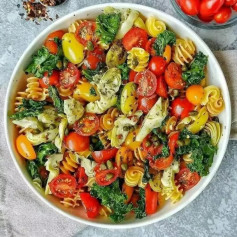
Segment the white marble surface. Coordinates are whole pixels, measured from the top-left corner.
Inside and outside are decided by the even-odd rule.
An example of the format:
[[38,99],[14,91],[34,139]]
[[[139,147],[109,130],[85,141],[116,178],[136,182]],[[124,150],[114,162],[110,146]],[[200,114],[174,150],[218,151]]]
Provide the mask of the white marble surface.
[[[68,231],[67,234],[56,233],[49,236],[112,236],[116,237],[119,236],[167,236],[171,237],[182,236],[186,237],[219,236],[232,237],[237,235],[237,142],[231,141],[228,146],[227,152],[217,173],[211,183],[197,199],[184,209],[172,217],[158,223],[145,227],[128,230],[114,231],[90,227],[86,227],[83,231],[76,233],[76,227],[74,232]],[[18,14],[23,11],[17,7],[21,0],[0,0],[0,57],[0,91],[2,100],[6,90],[11,73],[17,61],[27,46],[37,34],[47,27],[51,22],[42,21],[39,25],[23,20]],[[202,30],[194,27],[191,27],[202,37],[212,50],[226,50],[237,49],[237,26],[225,30],[213,31]],[[109,0],[69,0],[66,4],[50,10],[50,14],[54,19],[56,13],[61,16],[83,7],[99,3],[105,3]],[[130,0],[130,2],[147,5],[164,11],[177,17],[168,0]],[[9,163],[10,155],[2,153],[3,147],[0,147],[1,160]],[[21,178],[14,167],[6,172],[15,172],[16,182],[22,182]],[[31,233],[27,236],[47,236],[47,225],[42,235]],[[22,233],[13,230],[9,236],[22,236]],[[128,2],[111,0],[108,2]],[[1,221],[2,215],[0,211],[0,229],[1,227]],[[21,224],[26,225],[29,224],[23,220]],[[5,179],[6,186],[10,184]],[[2,105],[0,109],[0,114],[2,114]],[[3,135],[1,133],[1,139],[5,139]],[[1,170],[5,170],[2,163]],[[27,202],[27,198],[21,201]],[[22,191],[27,188],[23,186]],[[1,191],[3,196],[4,190]]]

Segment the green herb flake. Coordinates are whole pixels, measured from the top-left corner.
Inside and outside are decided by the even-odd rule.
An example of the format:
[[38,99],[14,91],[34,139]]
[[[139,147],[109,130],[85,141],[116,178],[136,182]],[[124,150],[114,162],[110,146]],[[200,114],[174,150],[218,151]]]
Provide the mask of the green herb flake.
[[94,87],[91,87],[90,90],[90,95],[94,96],[98,96],[97,95],[96,91]]

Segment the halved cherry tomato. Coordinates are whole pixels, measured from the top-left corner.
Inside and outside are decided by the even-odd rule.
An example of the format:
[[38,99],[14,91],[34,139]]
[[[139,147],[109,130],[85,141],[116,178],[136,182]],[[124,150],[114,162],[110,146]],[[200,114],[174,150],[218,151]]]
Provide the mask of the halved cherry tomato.
[[156,213],[158,206],[158,193],[153,191],[150,186],[151,185],[147,184],[145,190],[145,210],[147,215],[150,215]]
[[76,66],[72,63],[68,63],[67,68],[64,70],[60,72],[60,85],[66,88],[72,87],[76,84],[78,83],[80,76],[80,72]]
[[128,203],[131,199],[133,194],[134,188],[135,187],[131,187],[129,186],[125,183],[123,183],[122,188],[122,192],[126,194],[127,196],[126,202],[124,203]]
[[146,71],[139,72],[136,76],[134,80],[135,83],[139,82],[139,88],[138,86],[137,92],[139,96],[144,96],[148,97],[152,95],[153,95],[156,90],[157,86],[157,81],[156,77],[150,70],[146,70]]
[[224,7],[226,6],[222,7],[221,7],[218,12],[214,15],[214,20],[217,22],[215,23],[222,24],[226,22],[230,19],[231,15],[232,11],[231,13],[231,8],[229,7]]
[[181,168],[178,174],[176,174],[175,178],[181,186],[180,188],[186,191],[190,189],[196,185],[200,180],[200,177],[198,173],[196,172],[192,172],[187,168],[183,168],[182,170]]
[[73,151],[78,152],[84,151],[89,149],[89,142],[90,144],[89,137],[87,136],[82,136],[78,134],[75,132],[71,132],[66,136],[64,137],[64,141],[66,146],[68,149]]
[[165,71],[165,80],[169,87],[175,89],[183,89],[185,87],[185,83],[183,79],[182,78],[182,71],[181,66],[173,62],[171,62],[168,66]]
[[157,101],[158,97],[156,94],[151,95],[153,96],[147,97],[138,97],[138,110],[140,110],[144,112],[146,114],[147,114]]
[[151,134],[150,134],[146,136],[142,143],[142,146],[145,151],[146,151],[149,157],[153,157],[161,153],[162,151],[162,149],[163,145],[157,145],[154,141],[153,143],[152,138]]
[[75,177],[71,176],[73,175],[65,174],[60,174],[52,180],[49,184],[50,191],[51,191],[54,196],[61,198],[71,197],[75,191],[76,189],[77,183]]
[[83,68],[88,68],[94,70],[97,68],[99,62],[103,62],[105,61],[105,57],[104,50],[103,50],[98,47],[97,47],[92,51],[88,51],[86,59],[85,58]]
[[157,84],[156,93],[160,96],[164,98],[168,98],[168,90],[167,85],[163,76],[159,76],[157,79]]
[[225,1],[224,5],[227,6],[233,6],[236,2],[237,4],[237,0],[225,0]]
[[123,45],[126,50],[128,51],[135,47],[145,48],[145,46],[148,40],[148,35],[146,31],[142,29],[137,27],[133,27],[126,33],[122,40]]
[[80,135],[85,136],[89,136],[95,133],[99,128],[99,118],[94,114],[90,113],[86,113],[81,119],[75,122],[74,126],[74,130]]
[[185,14],[193,16],[198,14],[200,6],[200,0],[179,0],[178,3],[182,10]]
[[85,168],[83,167],[79,167],[76,174],[77,179],[78,183],[78,186],[76,187],[80,188],[84,187],[86,184],[88,180],[88,177],[85,172]]
[[[130,70],[129,75],[129,80],[130,82],[134,82],[135,77],[137,74],[138,73],[132,70]],[[135,81],[135,83],[136,83],[136,82]]]
[[92,152],[92,156],[94,160],[98,163],[101,163],[111,159],[115,157],[118,150],[117,148],[112,148],[108,149],[99,151],[96,151]]
[[60,39],[60,41],[65,33],[66,32],[62,30],[58,30],[54,32],[53,32],[48,35],[46,40],[54,40],[56,38]]
[[78,26],[75,34],[78,41],[85,46],[87,46],[88,41],[92,41],[92,42],[96,41],[96,37],[95,33],[96,27],[96,23],[92,21],[84,21]]
[[190,103],[194,104],[192,105],[196,105],[200,104],[200,103],[202,99],[204,94],[204,90],[202,86],[200,85],[193,85],[189,87],[188,88],[186,91],[186,97]]
[[43,78],[41,79],[39,79],[40,86],[43,88],[48,88],[49,84],[50,85],[58,86],[59,84],[59,78],[60,76],[59,71],[53,70],[52,75],[51,73],[50,77],[48,72],[45,72]]
[[29,160],[33,160],[36,159],[36,154],[32,144],[30,142],[25,135],[19,135],[16,139],[16,146],[17,150],[20,154],[20,155]]
[[153,72],[156,76],[158,76],[162,75],[165,71],[166,65],[167,65],[166,61],[163,57],[159,56],[153,56],[150,60],[148,66],[148,67],[152,73]]
[[179,132],[174,132],[169,138],[168,145],[171,153],[173,154],[175,153],[175,149],[177,146],[177,142],[179,138]]
[[151,56],[155,56],[156,54],[156,52],[153,46],[154,42],[155,42],[156,38],[152,38],[148,40],[146,44],[145,49]]
[[171,115],[175,116],[175,117],[183,119],[184,118],[188,116],[189,116],[189,112],[190,112],[194,109],[194,105],[189,102],[186,98],[181,98],[179,97],[175,99],[171,102]]
[[232,7],[233,10],[237,12],[237,3],[235,3]]
[[223,5],[225,0],[202,0],[200,6],[200,15],[205,16],[209,16],[213,15],[218,12],[218,11],[222,6]]
[[101,206],[98,200],[94,197],[92,197],[90,193],[85,192],[81,192],[79,195],[83,205],[86,210],[87,216],[90,218],[96,218],[99,214],[100,206]]
[[158,158],[158,159],[154,161],[155,160],[150,159],[149,164],[153,169],[162,170],[164,170],[169,167],[172,163],[174,158],[172,153],[170,151],[170,155],[167,157]]

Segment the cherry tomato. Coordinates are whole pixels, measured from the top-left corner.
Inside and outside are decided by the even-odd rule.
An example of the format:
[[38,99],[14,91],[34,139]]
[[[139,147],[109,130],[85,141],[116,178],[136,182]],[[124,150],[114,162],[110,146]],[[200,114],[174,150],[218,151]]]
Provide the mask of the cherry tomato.
[[156,90],[157,86],[157,81],[156,77],[151,71],[147,70],[145,71],[139,72],[136,76],[134,80],[135,83],[139,82],[139,88],[138,86],[137,92],[139,96],[144,96],[148,97],[152,95],[153,95]]
[[235,3],[232,7],[233,10],[237,12],[237,3]]
[[212,21],[214,16],[203,16],[200,14],[198,14],[198,18],[204,22],[206,22],[207,23]]
[[177,147],[177,143],[179,136],[179,132],[174,132],[169,138],[168,145],[171,153],[174,154],[175,152],[175,148]]
[[78,41],[85,46],[87,46],[88,41],[96,41],[96,37],[95,33],[96,27],[96,23],[92,21],[85,21],[78,25],[75,35]]
[[226,22],[230,19],[231,15],[232,11],[231,13],[231,8],[229,7],[221,7],[218,12],[214,15],[214,20],[217,22],[215,23],[222,24]]
[[182,10],[185,14],[193,16],[198,14],[200,6],[200,0],[179,0],[179,2],[178,3]]
[[60,39],[60,41],[65,33],[66,32],[62,30],[58,30],[58,31],[53,32],[48,35],[46,40],[54,40],[56,38]]
[[60,72],[60,85],[66,88],[72,87],[76,84],[78,83],[80,76],[80,72],[76,66],[72,63],[68,63],[67,68],[64,70]]
[[200,15],[205,16],[209,16],[213,15],[218,12],[218,11],[222,6],[223,5],[225,0],[202,0],[200,6]]
[[154,161],[155,160],[150,159],[149,164],[153,169],[162,170],[163,170],[169,167],[172,163],[174,158],[172,153],[169,153],[171,154],[167,157],[163,157],[158,159]]
[[67,148],[73,151],[78,152],[84,151],[89,149],[89,142],[90,144],[89,137],[87,136],[82,136],[78,134],[75,132],[71,132],[66,136],[64,137],[64,141]]
[[190,115],[188,114],[194,109],[194,105],[191,104],[186,98],[182,98],[178,97],[179,98],[174,99],[171,104],[171,115],[182,119]]
[[153,214],[157,211],[158,205],[158,193],[153,191],[150,186],[151,185],[147,184],[145,190],[145,210],[147,215],[149,215]]
[[36,159],[36,154],[34,149],[32,145],[25,135],[19,135],[16,139],[16,145],[17,151],[18,151],[20,155],[29,160],[33,160]]
[[53,70],[52,75],[51,73],[50,77],[48,72],[45,72],[43,78],[41,79],[39,79],[40,86],[43,88],[48,88],[49,84],[50,85],[58,86],[59,84],[59,78],[60,76],[59,71]]
[[79,189],[85,186],[88,180],[88,177],[85,172],[85,168],[83,167],[79,167],[76,174],[77,179],[78,183],[78,186],[77,186]]
[[94,160],[98,163],[101,163],[111,159],[115,157],[118,150],[117,148],[112,148],[108,149],[99,151],[96,151],[92,152],[92,156]]
[[126,138],[125,142],[125,146],[134,151],[134,150],[140,146],[141,142],[137,141],[136,142],[136,137],[140,129],[138,128],[133,131],[129,132],[129,133]]
[[156,52],[154,48],[153,47],[154,43],[156,39],[157,38],[152,38],[148,40],[145,46],[145,50],[152,56],[155,56],[156,54]]
[[128,51],[135,47],[145,48],[145,46],[148,40],[148,35],[146,31],[142,29],[137,27],[133,27],[126,33],[122,40],[123,45],[126,50]]
[[148,67],[152,73],[153,72],[156,76],[158,76],[162,75],[165,71],[166,65],[166,61],[163,57],[159,56],[153,56],[150,60],[149,65],[148,63]]
[[153,142],[151,134],[147,135],[145,139],[144,139],[142,143],[142,148],[143,146],[144,151],[146,151],[148,156],[152,158],[157,155],[161,153],[162,151],[162,149],[163,145],[157,144],[154,142]]
[[88,51],[86,59],[84,61],[84,65],[82,65],[86,68],[88,68],[94,70],[97,68],[99,62],[103,62],[105,61],[105,57],[104,50],[103,50],[98,47],[96,48],[92,51]]
[[95,197],[91,196],[91,194],[86,192],[82,192],[79,194],[83,205],[86,210],[87,216],[90,218],[96,218],[99,214],[100,208],[101,206],[99,202]]
[[129,75],[129,80],[130,82],[134,82],[135,77],[137,74],[138,73],[132,70],[130,70]]
[[131,187],[129,186],[125,183],[123,183],[122,188],[122,192],[126,194],[127,196],[126,202],[124,203],[128,203],[131,199],[133,194],[134,188],[135,187]]
[[171,62],[168,66],[165,71],[165,80],[169,87],[175,89],[183,89],[185,87],[185,83],[182,78],[182,71],[181,66],[173,62]]
[[225,1],[224,5],[227,6],[232,6],[237,3],[237,0],[225,0]]
[[75,177],[71,176],[73,175],[65,174],[60,174],[52,180],[49,184],[50,191],[51,191],[53,195],[59,198],[63,198],[70,197],[72,196],[76,189],[77,183]]
[[94,114],[90,113],[86,113],[79,121],[75,122],[74,126],[74,130],[80,135],[85,136],[89,136],[95,133],[99,128],[99,118]]
[[200,177],[198,173],[196,172],[192,172],[187,168],[181,168],[178,174],[176,174],[175,178],[181,186],[181,190],[182,188],[185,192],[186,191],[190,189],[196,185],[200,180]]
[[44,45],[48,50],[51,54],[57,54],[58,52],[58,46],[56,42],[52,40],[46,40],[44,44]]
[[138,110],[140,110],[144,112],[146,114],[147,114],[157,101],[158,97],[156,94],[151,95],[153,96],[147,97],[138,97]]
[[161,76],[157,78],[157,84],[156,93],[160,96],[166,98],[168,98],[168,92],[167,85],[163,76]]
[[186,91],[186,97],[190,103],[194,104],[192,105],[196,105],[200,104],[200,103],[202,99],[204,94],[204,90],[202,86],[198,85],[193,85],[189,87],[188,88]]

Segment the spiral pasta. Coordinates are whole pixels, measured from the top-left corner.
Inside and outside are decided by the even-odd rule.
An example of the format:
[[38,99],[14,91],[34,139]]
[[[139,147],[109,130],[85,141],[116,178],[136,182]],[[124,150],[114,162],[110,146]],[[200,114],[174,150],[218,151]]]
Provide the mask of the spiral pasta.
[[190,154],[186,154],[182,156],[183,159],[186,164],[189,164],[193,162],[193,161],[192,157],[191,159],[192,153],[188,153]]
[[139,161],[145,162],[146,160],[146,156],[145,152],[144,152],[142,147],[139,147],[134,150],[134,154],[135,158]]
[[119,115],[120,114],[118,109],[113,107],[109,109],[106,114],[105,114],[100,117],[100,127],[105,130],[111,130],[113,128],[114,124],[114,122]]
[[80,206],[81,199],[80,198],[80,192],[84,192],[83,191],[82,189],[77,189],[74,193],[72,197],[69,197],[65,198],[59,202],[62,204],[66,207],[70,207],[74,208]]
[[161,192],[162,190],[161,176],[161,172],[159,172],[159,173],[155,175],[152,179],[149,180],[150,187],[151,187],[153,191],[157,192]]
[[145,23],[147,30],[148,34],[153,37],[156,37],[165,30],[166,30],[166,26],[164,22],[159,20],[156,18],[152,16],[150,17],[148,17]]
[[71,24],[70,25],[68,28],[68,32],[71,33],[75,33],[77,29],[78,26],[83,22],[85,21],[81,20],[78,20],[76,21],[75,21]]
[[22,104],[23,99],[26,99],[28,97],[28,93],[26,92],[17,92],[17,95],[16,96],[14,106],[15,104],[15,111],[18,111],[18,106]]
[[100,215],[103,216],[108,217],[112,212],[112,211],[109,207],[102,205],[101,206],[99,212]]
[[193,42],[193,41],[186,39],[177,39],[174,48],[174,52],[172,56],[172,58],[177,64],[184,65],[189,63],[193,60],[196,50],[195,46]]
[[[165,196],[165,200],[166,200],[170,199],[172,203],[176,203],[177,202],[183,197],[183,193],[181,189],[180,191],[180,185],[176,185],[174,181],[173,182],[173,186],[171,187],[165,187],[163,186],[161,194],[164,196]],[[172,179],[174,179],[173,177]]]
[[60,165],[60,169],[63,173],[68,174],[71,172],[75,172],[78,167],[78,162],[74,153],[69,151],[69,152],[64,153],[64,158]]
[[27,98],[35,100],[40,101],[46,100],[48,96],[48,89],[44,88],[41,88],[39,83],[39,79],[36,77],[31,77],[27,78],[27,88],[25,92],[27,93]]
[[58,88],[59,95],[63,97],[70,97],[68,96],[72,95],[73,91],[73,88],[65,88],[61,86]]
[[146,30],[146,26],[142,18],[139,16],[134,22],[134,26],[142,29]]
[[170,117],[167,121],[165,125],[165,130],[166,134],[168,134],[175,130],[175,127],[177,123],[177,118],[175,116],[171,116],[173,117]]
[[213,121],[209,121],[211,122],[207,122],[204,128],[205,131],[210,135],[211,139],[213,145],[216,146],[218,143],[220,139],[221,135],[221,127],[220,123]]
[[103,145],[105,149],[107,149],[111,147],[111,143],[109,138],[108,137],[108,132],[107,131],[103,131],[99,133],[98,136]]
[[129,167],[125,174],[125,178],[124,176],[125,182],[128,186],[133,187],[137,186],[142,187],[143,187],[144,189],[145,185],[142,181],[142,180],[144,173],[144,169],[140,167],[136,166],[133,166]]
[[141,48],[135,47],[128,51],[127,62],[129,68],[137,72],[139,72],[143,71],[147,67],[149,59],[149,53],[143,49]]

